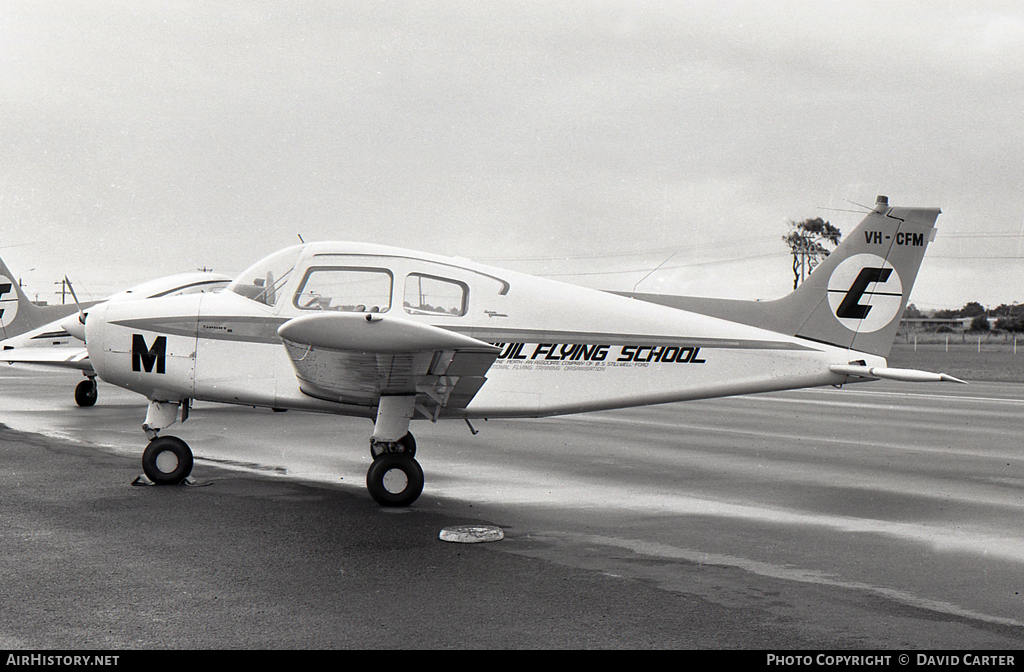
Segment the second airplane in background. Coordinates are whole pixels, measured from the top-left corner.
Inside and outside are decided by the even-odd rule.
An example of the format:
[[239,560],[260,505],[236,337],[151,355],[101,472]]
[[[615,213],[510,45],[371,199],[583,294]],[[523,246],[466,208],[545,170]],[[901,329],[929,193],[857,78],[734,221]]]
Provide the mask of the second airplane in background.
[[[78,406],[89,407],[97,402],[96,374],[92,367],[85,344],[85,320],[90,309],[105,302],[129,301],[222,290],[231,280],[222,274],[207,272],[190,272],[163,277],[143,283],[113,295],[99,302],[53,306],[35,306],[15,282],[9,290],[11,296],[7,300],[0,292],[0,320],[4,325],[6,337],[0,343],[0,362],[42,365],[80,370],[87,378],[75,387],[75,399]],[[6,278],[0,277],[0,291],[6,287],[5,279],[13,277],[4,262],[0,259],[0,271]]]

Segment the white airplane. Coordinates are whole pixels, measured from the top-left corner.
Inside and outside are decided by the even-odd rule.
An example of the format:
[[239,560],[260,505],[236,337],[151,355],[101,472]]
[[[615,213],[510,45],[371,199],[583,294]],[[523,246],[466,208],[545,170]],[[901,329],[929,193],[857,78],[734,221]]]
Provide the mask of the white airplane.
[[[47,365],[80,370],[87,377],[75,387],[75,399],[78,406],[89,407],[96,403],[98,396],[96,377],[83,342],[85,338],[84,323],[89,310],[100,302],[77,303],[50,307],[41,307],[33,305],[19,288],[16,294],[0,312],[0,322],[8,310],[24,321],[15,321],[6,331],[6,336],[0,343],[0,360],[9,363]],[[232,280],[228,276],[210,272],[188,272],[164,277],[149,281],[107,297],[103,302],[119,302],[222,290]],[[0,273],[10,274],[0,259]],[[0,291],[6,286],[6,280],[0,277]],[[0,305],[5,303],[0,292]],[[45,308],[60,309],[49,312]]]
[[780,300],[763,303],[649,296],[634,298],[570,285],[441,256],[370,244],[322,242],[288,247],[254,264],[220,293],[106,303],[91,308],[84,327],[90,362],[101,379],[141,394],[150,400],[143,428],[150,441],[143,454],[144,473],[155,483],[179,483],[191,473],[194,455],[184,440],[159,433],[188,415],[191,399],[373,418],[367,488],[381,505],[406,506],[419,497],[424,481],[409,426],[412,419],[535,417],[883,379],[962,382],[948,375],[887,367],[886,358],[940,210],[889,206],[882,196],[864,220],[797,290]]

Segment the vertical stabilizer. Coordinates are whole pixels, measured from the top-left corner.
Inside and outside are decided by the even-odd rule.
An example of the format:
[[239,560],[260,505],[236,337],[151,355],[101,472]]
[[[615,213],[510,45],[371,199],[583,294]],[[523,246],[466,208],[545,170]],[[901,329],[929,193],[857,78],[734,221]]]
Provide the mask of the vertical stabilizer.
[[0,338],[7,339],[61,318],[78,310],[74,305],[50,306],[42,307],[34,305],[23,292],[15,276],[0,258]]
[[745,324],[884,357],[888,356],[926,249],[934,237],[934,225],[940,209],[890,207],[886,196],[879,196],[872,211],[811,274],[798,288],[785,297],[772,301],[750,301],[619,292],[637,299]]
[[796,336],[881,356],[888,355],[927,247],[934,238],[934,224],[940,212],[939,208],[917,208],[889,207],[886,196],[879,196],[874,208],[867,216],[793,293],[774,303],[794,320]]

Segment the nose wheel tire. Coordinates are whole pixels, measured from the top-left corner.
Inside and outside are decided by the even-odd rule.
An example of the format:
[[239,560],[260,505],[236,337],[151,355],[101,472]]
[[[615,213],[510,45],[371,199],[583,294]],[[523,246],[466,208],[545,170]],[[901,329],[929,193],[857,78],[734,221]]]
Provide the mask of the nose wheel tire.
[[411,457],[403,453],[386,453],[374,460],[367,473],[367,487],[373,499],[383,506],[402,507],[411,505],[421,494],[424,483],[424,476],[420,465]]
[[192,452],[188,445],[182,440],[172,436],[162,436],[154,439],[150,442],[144,452],[142,460],[143,471],[148,478],[155,483],[173,485],[179,484],[190,475],[193,465],[193,457]]
[[96,404],[98,394],[96,380],[83,380],[75,387],[75,400],[78,406],[83,407],[90,407]]

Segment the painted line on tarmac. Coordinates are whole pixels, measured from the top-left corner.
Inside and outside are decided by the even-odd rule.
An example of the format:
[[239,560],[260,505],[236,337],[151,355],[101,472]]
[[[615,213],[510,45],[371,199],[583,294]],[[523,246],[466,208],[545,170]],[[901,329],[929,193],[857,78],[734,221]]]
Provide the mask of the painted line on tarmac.
[[[588,544],[626,549],[643,556],[689,562],[699,565],[710,565],[736,568],[761,576],[810,584],[822,585],[868,593],[921,609],[984,622],[1015,627],[1024,627],[1024,622],[1011,618],[981,613],[950,602],[919,596],[906,591],[855,581],[845,580],[818,570],[803,569],[791,566],[783,566],[730,555],[711,553],[676,547],[661,543],[594,535],[571,533],[563,533],[556,536]],[[534,536],[543,538],[543,533]]]
[[[1019,399],[1004,397],[985,397],[951,394],[903,391],[853,390],[842,389],[838,390],[829,390],[817,388],[808,388],[797,391],[789,391],[789,394],[844,394],[856,396],[875,396],[888,397],[934,399],[975,402],[976,403],[997,403],[1018,406],[1024,406],[1024,399]],[[750,395],[757,396],[764,399],[764,395]]]
[[[938,447],[866,440],[862,437],[853,434],[837,437],[778,432],[767,432],[762,428],[748,430],[704,424],[645,420],[639,421],[634,418],[625,418],[589,416],[583,414],[576,416],[564,416],[559,421],[580,424],[595,423],[599,424],[650,427],[673,430],[689,430],[722,434],[791,441],[805,441],[841,445],[848,444],[860,447],[868,447],[905,452],[932,453],[1016,460],[1024,459],[1024,454],[1018,451],[1003,453],[993,452],[989,449],[966,449],[962,447]],[[992,430],[1001,435],[1002,430]],[[980,430],[974,428],[973,432],[977,434]]]

